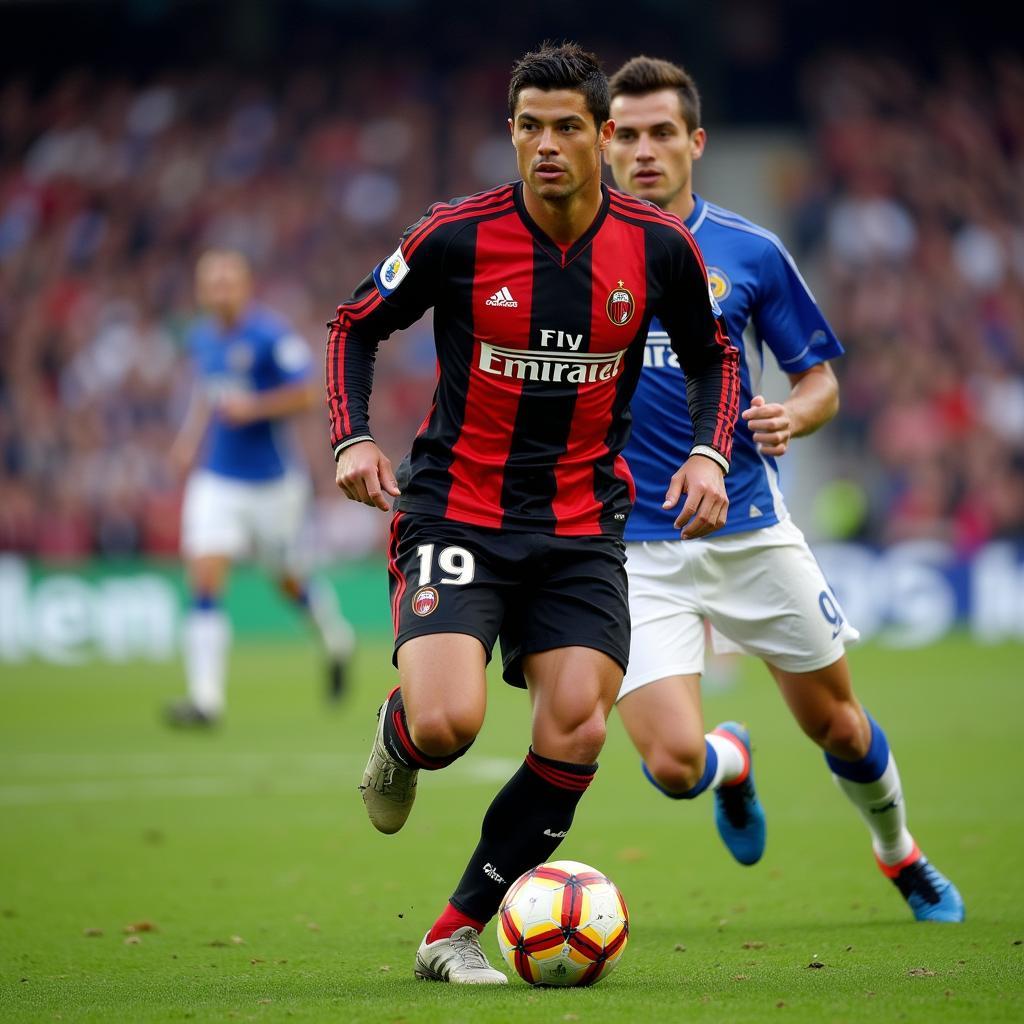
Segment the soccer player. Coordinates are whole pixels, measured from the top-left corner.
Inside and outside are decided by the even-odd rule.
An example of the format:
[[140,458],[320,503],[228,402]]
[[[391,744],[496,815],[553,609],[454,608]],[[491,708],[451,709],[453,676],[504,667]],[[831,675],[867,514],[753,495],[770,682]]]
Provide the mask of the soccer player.
[[226,250],[208,250],[196,266],[197,301],[210,314],[191,331],[190,348],[198,379],[186,420],[170,451],[171,463],[184,472],[197,465],[187,479],[182,514],[182,546],[193,601],[183,630],[188,697],[167,707],[167,721],[178,726],[209,726],[223,716],[230,628],[221,603],[232,561],[254,553],[275,572],[281,591],[307,614],[322,640],[328,663],[330,696],[339,697],[354,639],[352,629],[341,613],[335,593],[328,585],[308,582],[298,555],[297,542],[311,493],[309,474],[301,467],[287,432],[287,419],[311,407],[317,401],[309,348],[277,315],[253,302],[250,268],[243,254]]
[[[726,526],[714,537],[681,545],[663,506],[662,476],[690,443],[689,422],[680,386],[683,371],[667,344],[664,324],[654,320],[648,333],[643,373],[633,402],[634,428],[625,456],[636,475],[637,499],[626,529],[633,652],[617,705],[651,782],[672,799],[692,799],[708,789],[716,793],[716,822],[725,844],[740,863],[756,863],[765,848],[765,821],[751,775],[749,737],[742,725],[726,723],[704,736],[699,685],[703,669],[705,619],[724,648],[762,657],[799,725],[822,749],[836,783],[865,819],[879,867],[896,885],[918,920],[960,921],[965,911],[957,889],[927,861],[909,832],[899,774],[882,727],[862,708],[853,691],[843,644],[857,638],[782,500],[776,464],[794,438],[809,434],[827,422],[838,409],[838,387],[828,361],[844,352],[784,247],[769,231],[692,193],[692,164],[702,156],[706,139],[696,85],[684,69],[663,60],[637,56],[611,78],[614,134],[606,154],[618,186],[682,218],[702,248],[711,285],[733,339],[741,338],[741,422],[737,427],[728,490],[730,502]],[[758,392],[765,343],[789,378],[792,390],[782,403],[767,402]]]
[[[666,510],[687,494],[682,510],[670,514],[685,538],[703,536],[725,522],[725,482],[737,405],[737,355],[716,317],[698,249],[678,219],[601,184],[601,155],[611,137],[607,80],[595,57],[572,43],[527,54],[514,67],[509,92],[509,124],[522,180],[432,208],[342,306],[332,324],[327,351],[328,396],[339,486],[350,498],[388,510],[387,496],[395,497],[389,564],[398,684],[384,702],[361,790],[371,821],[381,832],[396,833],[410,812],[420,771],[442,769],[467,752],[483,723],[486,697],[485,668],[500,633],[505,681],[530,690],[533,742],[521,768],[494,799],[483,821],[481,839],[447,907],[428,932],[416,955],[417,977],[460,983],[505,983],[505,975],[489,967],[477,939],[513,879],[552,854],[571,825],[577,804],[592,781],[628,653],[628,611],[621,535],[631,503],[632,481],[620,454],[628,433],[628,404],[640,372],[649,321],[656,312],[686,373],[693,442],[664,480]],[[373,439],[366,414],[377,342],[415,321],[432,305],[438,364],[435,398],[398,476]]]

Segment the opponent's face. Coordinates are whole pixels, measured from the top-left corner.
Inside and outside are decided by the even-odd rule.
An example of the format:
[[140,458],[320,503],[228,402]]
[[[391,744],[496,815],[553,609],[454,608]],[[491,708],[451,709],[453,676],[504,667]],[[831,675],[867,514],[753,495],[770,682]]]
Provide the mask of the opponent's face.
[[519,93],[514,116],[509,122],[520,174],[527,186],[541,199],[554,202],[568,200],[589,183],[600,179],[600,156],[609,143],[614,125],[609,120],[598,129],[581,92],[570,90],[543,90],[530,86]]
[[248,303],[251,293],[251,279],[247,263],[241,255],[229,252],[206,253],[199,261],[196,270],[196,289],[199,305],[220,319],[230,322],[237,319]]
[[690,132],[683,117],[679,94],[673,89],[665,89],[643,95],[619,95],[613,99],[611,108],[615,129],[606,156],[618,187],[667,209],[681,195],[688,199],[692,189],[692,163],[703,154],[706,136],[702,127]]

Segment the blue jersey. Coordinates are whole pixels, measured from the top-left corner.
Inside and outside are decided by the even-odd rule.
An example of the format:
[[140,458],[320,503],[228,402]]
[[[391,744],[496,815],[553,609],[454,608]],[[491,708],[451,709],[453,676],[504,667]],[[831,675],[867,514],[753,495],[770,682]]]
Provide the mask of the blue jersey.
[[250,306],[238,323],[229,328],[211,318],[200,321],[190,334],[189,347],[206,397],[214,411],[203,443],[200,466],[221,475],[248,481],[263,481],[281,477],[296,460],[285,422],[281,419],[263,420],[242,426],[228,424],[215,412],[218,399],[229,393],[265,391],[306,380],[311,372],[311,357],[306,345],[276,314],[257,306]]
[[[825,319],[787,251],[776,236],[744,218],[695,196],[695,208],[686,223],[703,253],[711,288],[723,310],[729,337],[740,351],[741,412],[760,388],[765,343],[784,372],[797,373],[841,355],[844,350]],[[632,404],[633,430],[624,454],[635,479],[637,494],[625,531],[625,540],[657,540],[678,538],[673,522],[679,510],[666,511],[661,507],[671,477],[686,459],[693,442],[682,373],[661,323],[654,319],[648,333],[643,370]],[[745,421],[737,421],[730,470],[726,480],[730,504],[727,521],[719,534],[743,532],[773,525],[786,517],[775,458],[760,454]]]

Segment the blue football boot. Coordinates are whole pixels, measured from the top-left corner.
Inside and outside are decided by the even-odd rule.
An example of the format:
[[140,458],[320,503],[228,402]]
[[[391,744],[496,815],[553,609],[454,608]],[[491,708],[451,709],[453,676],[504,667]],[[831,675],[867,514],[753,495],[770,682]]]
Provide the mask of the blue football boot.
[[892,880],[911,909],[916,920],[949,923],[963,922],[965,915],[965,907],[961,896],[954,884],[937,870],[915,846],[916,858],[907,863],[893,867],[886,866],[879,861],[879,868]]
[[766,823],[764,810],[757,796],[752,769],[751,747],[748,729],[736,722],[724,722],[715,727],[714,734],[727,735],[731,740],[738,741],[745,751],[748,768],[746,777],[740,784],[722,785],[715,791],[715,819],[720,836],[732,855],[741,864],[752,865],[762,858],[766,843]]

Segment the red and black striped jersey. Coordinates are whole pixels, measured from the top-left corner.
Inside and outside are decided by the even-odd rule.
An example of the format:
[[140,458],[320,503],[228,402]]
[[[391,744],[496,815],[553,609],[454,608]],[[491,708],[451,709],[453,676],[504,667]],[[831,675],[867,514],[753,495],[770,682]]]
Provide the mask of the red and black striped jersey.
[[433,306],[438,378],[432,404],[413,442],[397,508],[482,526],[568,535],[621,534],[634,495],[632,479],[621,454],[630,430],[629,402],[641,371],[648,325],[655,314],[665,327],[684,373],[695,440],[729,458],[739,395],[738,357],[715,310],[700,251],[678,217],[603,185],[602,207],[586,233],[566,249],[551,241],[528,216],[519,181],[433,208],[403,236],[399,248],[362,282],[331,323],[327,349],[327,385],[332,441],[336,456],[345,446],[370,437],[368,406],[377,344],[396,330],[407,327]]

